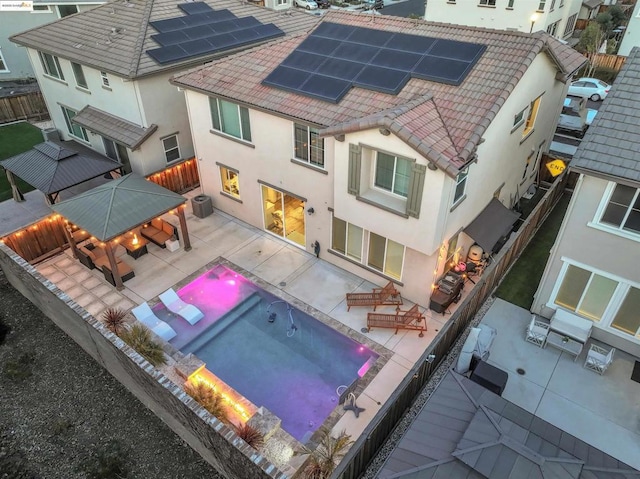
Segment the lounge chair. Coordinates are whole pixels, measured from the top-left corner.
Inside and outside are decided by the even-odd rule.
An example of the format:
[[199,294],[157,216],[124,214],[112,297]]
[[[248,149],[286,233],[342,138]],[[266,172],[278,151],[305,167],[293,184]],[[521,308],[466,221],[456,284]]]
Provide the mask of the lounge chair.
[[158,336],[166,341],[168,341],[175,337],[177,333],[172,327],[165,322],[159,319],[153,312],[147,303],[145,302],[140,305],[132,309],[131,311],[138,321],[139,321],[147,327]]
[[204,317],[204,314],[196,307],[183,301],[171,287],[170,289],[159,295],[159,298],[168,310],[182,317],[191,324],[195,324]]
[[399,305],[403,304],[402,298],[391,281],[387,285],[382,288],[373,288],[372,293],[347,293],[346,298],[348,308],[348,312],[352,306],[373,306],[374,312],[377,306],[384,305]]
[[427,330],[426,321],[425,316],[420,313],[417,303],[407,311],[403,311],[398,308],[395,314],[373,313],[368,313],[367,318],[367,326],[370,331],[374,327],[395,329],[395,335],[399,329],[416,330],[420,330],[419,337],[424,337],[423,332]]

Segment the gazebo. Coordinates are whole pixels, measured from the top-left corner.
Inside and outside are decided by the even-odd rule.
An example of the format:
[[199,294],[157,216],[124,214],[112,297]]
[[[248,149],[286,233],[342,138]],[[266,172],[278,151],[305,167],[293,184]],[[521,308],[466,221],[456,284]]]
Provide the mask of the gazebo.
[[[52,209],[70,222],[89,233],[104,245],[116,288],[120,290],[124,288],[113,249],[116,239],[134,228],[144,224],[165,213],[175,210],[179,219],[181,234],[185,251],[189,251],[191,248],[184,211],[186,201],[184,197],[135,174],[128,174],[67,200],[51,205]],[[77,252],[75,242],[69,230],[65,232],[75,257]]]
[[0,165],[5,168],[8,180],[12,188],[14,200],[20,201],[24,199],[14,180],[13,175],[17,176],[45,194],[50,204],[55,202],[59,192],[112,171],[118,170],[122,173],[121,169],[123,165],[84,146],[74,141],[46,141],[36,145],[28,151],[1,161]]

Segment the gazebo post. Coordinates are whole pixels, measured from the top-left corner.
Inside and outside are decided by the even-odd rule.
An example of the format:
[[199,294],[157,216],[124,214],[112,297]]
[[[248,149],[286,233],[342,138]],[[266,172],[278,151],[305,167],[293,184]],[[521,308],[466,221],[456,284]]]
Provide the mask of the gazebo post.
[[5,169],[6,176],[10,185],[12,190],[12,194],[14,201],[19,202],[25,201],[23,194],[20,191],[16,183],[15,184],[15,179],[11,171]]
[[189,251],[192,249],[188,232],[186,220],[184,212],[184,205],[182,205],[177,208],[177,214],[179,219],[184,246],[184,251]]
[[77,253],[77,249],[75,241],[71,232],[71,227],[67,224],[64,228],[64,232],[68,242],[70,246],[70,248],[74,258],[78,259]]
[[124,289],[123,282],[118,270],[117,263],[111,244],[111,242],[105,242],[105,249],[109,262],[111,271],[115,284],[117,290],[120,291]]

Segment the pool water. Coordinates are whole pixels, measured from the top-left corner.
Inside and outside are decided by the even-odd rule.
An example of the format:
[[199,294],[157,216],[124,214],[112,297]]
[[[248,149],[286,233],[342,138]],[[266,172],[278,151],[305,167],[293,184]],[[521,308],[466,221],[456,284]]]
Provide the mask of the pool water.
[[179,334],[171,343],[185,354],[192,353],[206,363],[206,368],[258,407],[263,406],[280,418],[282,429],[304,443],[338,405],[338,394],[364,374],[378,357],[376,353],[264,290],[225,266],[218,265],[178,291],[181,297],[201,309],[206,316],[194,327],[177,317],[170,323]]

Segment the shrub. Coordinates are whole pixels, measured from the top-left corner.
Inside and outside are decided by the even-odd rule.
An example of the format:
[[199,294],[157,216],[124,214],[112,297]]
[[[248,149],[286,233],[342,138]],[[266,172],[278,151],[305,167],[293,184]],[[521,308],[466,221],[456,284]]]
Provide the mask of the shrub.
[[17,360],[8,360],[4,367],[4,373],[8,378],[20,380],[25,379],[32,376],[32,365],[35,360],[35,354],[31,352],[27,352],[22,354]]
[[353,443],[350,436],[343,429],[337,437],[331,436],[331,431],[325,431],[320,443],[313,452],[305,446],[302,452],[296,454],[309,455],[311,460],[306,466],[304,471],[306,479],[328,479],[331,475],[337,465],[344,456],[349,448]]
[[203,382],[198,382],[195,384],[191,383],[187,383],[184,388],[185,392],[188,394],[209,412],[223,422],[228,423],[229,421],[229,414],[221,395],[212,388]]
[[102,319],[106,327],[113,333],[119,336],[124,331],[125,325],[124,319],[127,313],[119,308],[108,308],[103,312]]
[[242,439],[250,446],[257,450],[264,445],[264,435],[257,429],[245,423],[237,428],[236,427],[236,432],[238,436]]
[[151,332],[144,326],[140,324],[133,324],[130,329],[126,329],[122,332],[120,337],[130,346],[140,354],[150,363],[155,366],[158,366],[166,364],[166,359],[161,345],[152,339]]
[[5,323],[4,317],[1,313],[0,315],[0,344],[3,344],[6,338],[11,331],[11,329],[9,325]]
[[127,470],[125,461],[126,457],[126,452],[118,440],[110,440],[98,453],[93,455],[87,460],[82,469],[88,479],[117,479],[126,478]]

